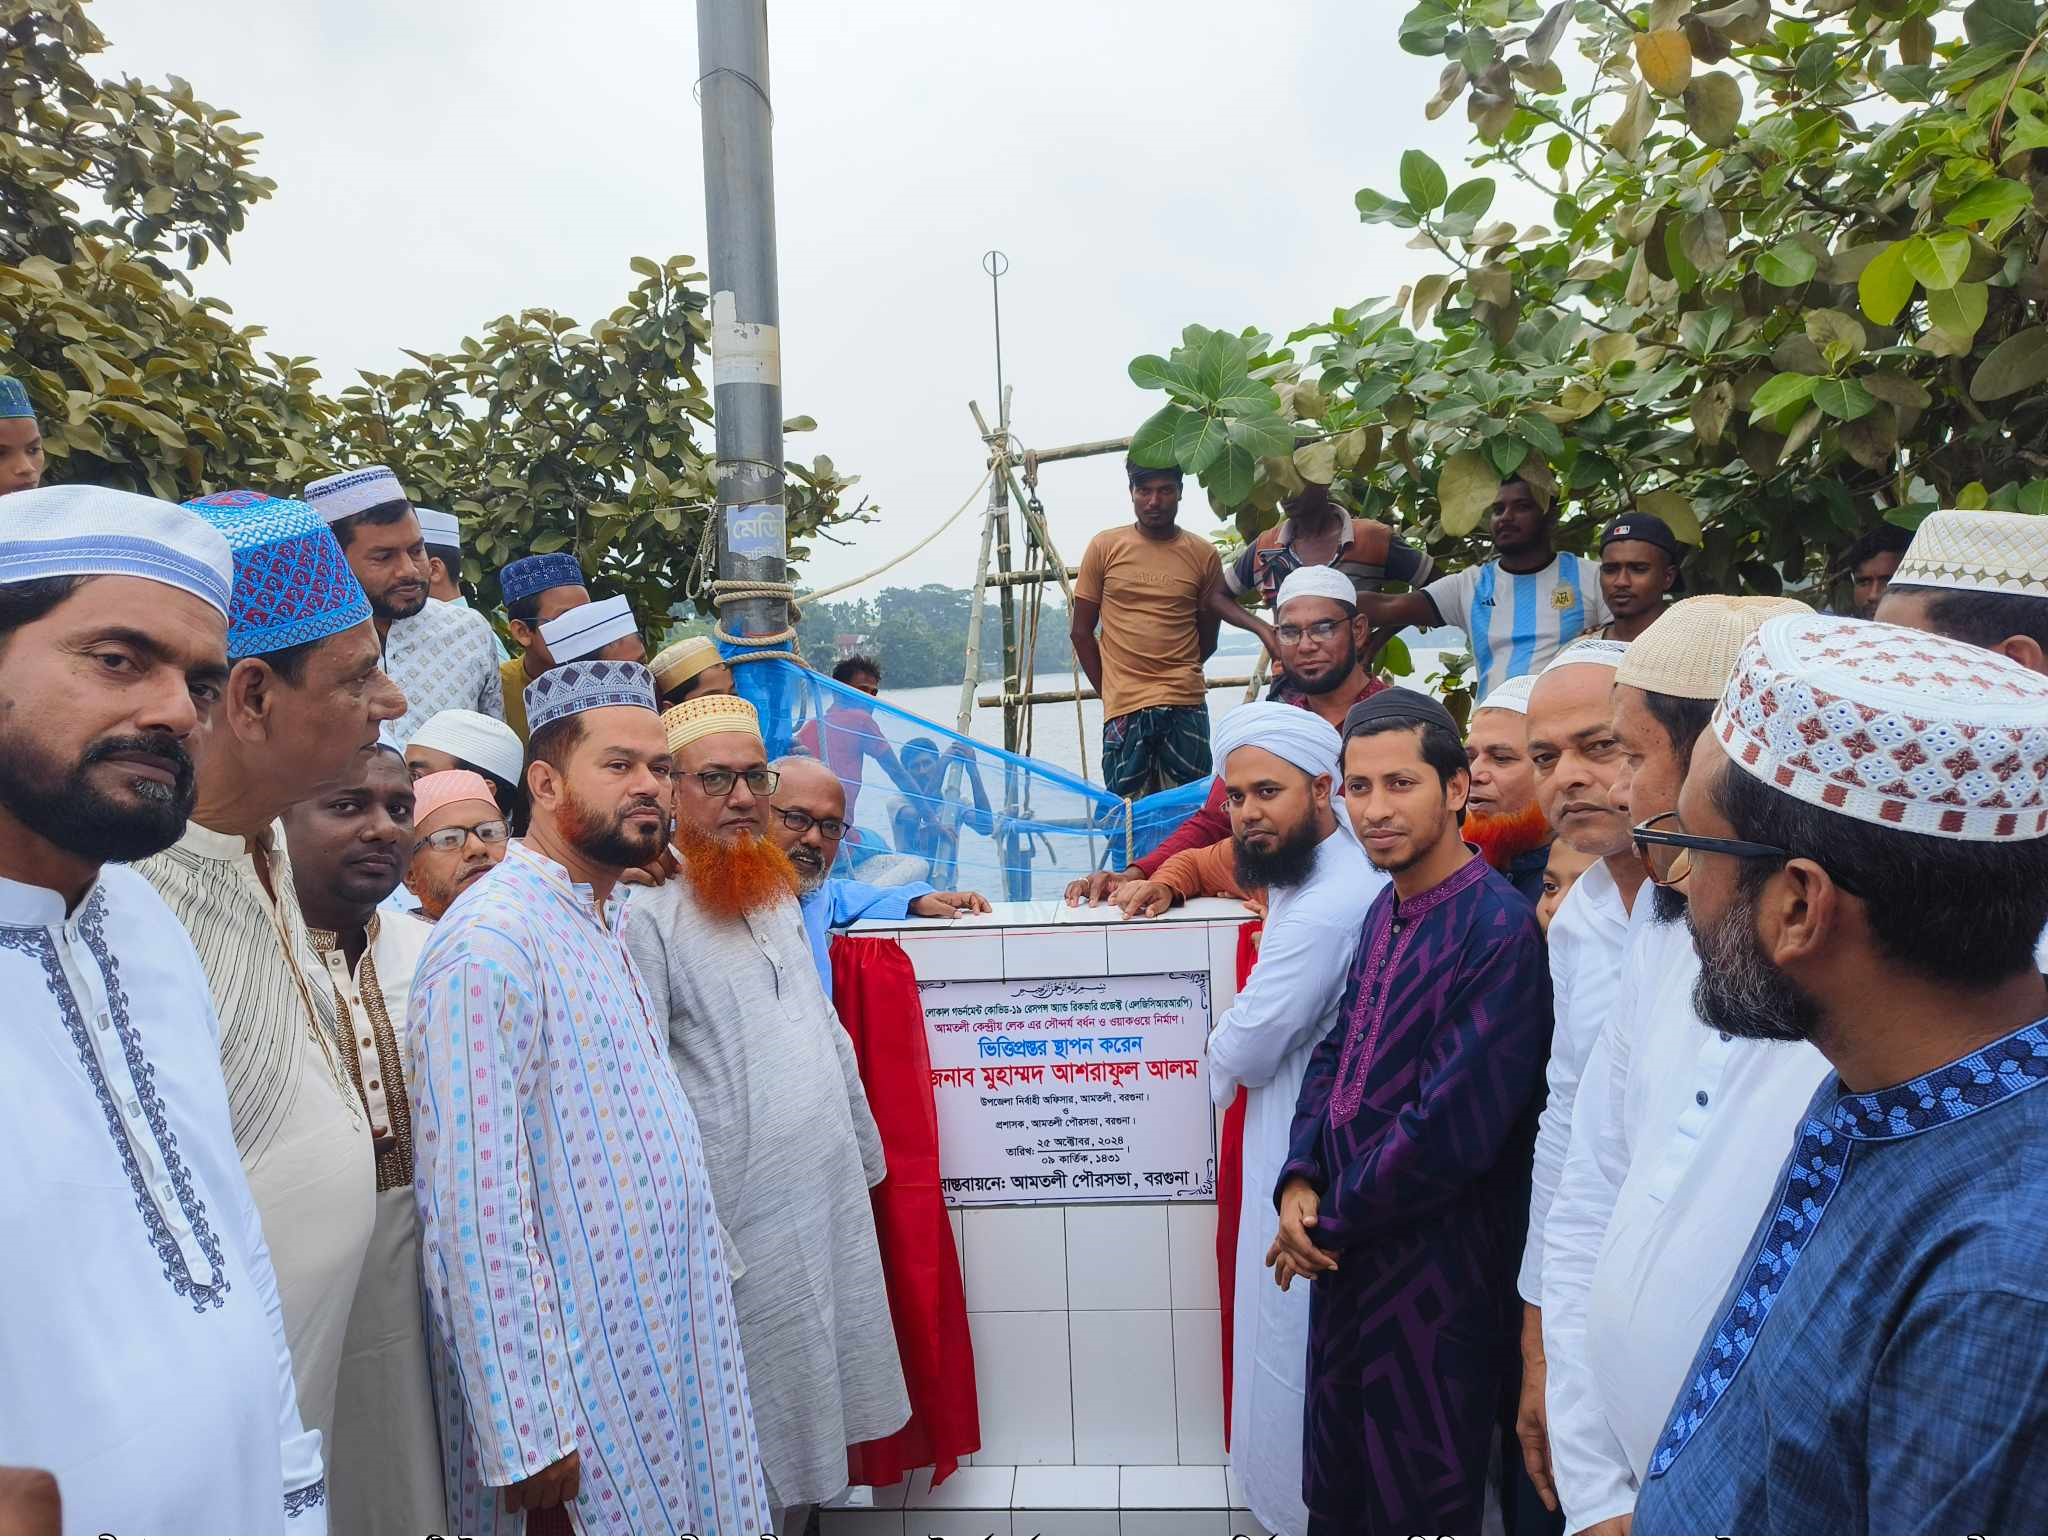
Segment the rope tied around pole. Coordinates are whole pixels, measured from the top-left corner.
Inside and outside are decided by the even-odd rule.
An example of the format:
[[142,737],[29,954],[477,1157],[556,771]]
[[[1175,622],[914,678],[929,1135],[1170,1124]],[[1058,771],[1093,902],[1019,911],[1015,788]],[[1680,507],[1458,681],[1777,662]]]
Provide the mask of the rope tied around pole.
[[[752,635],[736,635],[725,629],[723,613],[727,606],[754,599],[779,599],[788,604],[794,617],[796,590],[794,584],[751,580],[732,580],[718,579],[709,584],[713,603],[720,612],[720,618],[713,628],[714,639],[734,646],[754,646],[794,640],[799,635],[793,624],[775,632]],[[743,660],[729,658],[728,662]]]

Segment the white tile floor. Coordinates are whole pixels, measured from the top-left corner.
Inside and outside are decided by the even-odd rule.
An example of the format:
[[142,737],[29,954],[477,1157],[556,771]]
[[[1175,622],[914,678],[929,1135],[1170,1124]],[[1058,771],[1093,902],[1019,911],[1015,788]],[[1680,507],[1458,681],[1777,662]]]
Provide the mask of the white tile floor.
[[820,1533],[842,1536],[970,1534],[989,1535],[1254,1535],[1260,1532],[1224,1468],[1165,1465],[1087,1466],[965,1466],[934,1491],[928,1469],[892,1489],[856,1488],[820,1512]]

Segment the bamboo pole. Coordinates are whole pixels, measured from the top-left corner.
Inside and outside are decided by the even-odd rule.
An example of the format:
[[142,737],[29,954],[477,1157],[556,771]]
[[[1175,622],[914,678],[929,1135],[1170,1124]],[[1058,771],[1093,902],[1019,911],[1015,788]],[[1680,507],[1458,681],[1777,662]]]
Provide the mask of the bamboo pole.
[[[1098,698],[1097,692],[1089,688],[1078,689],[1033,691],[1028,694],[992,693],[979,696],[978,703],[984,707],[1030,705],[1092,700]],[[1251,685],[1258,676],[1243,675],[1227,677],[1211,677],[1206,680],[1207,689],[1234,688]]]

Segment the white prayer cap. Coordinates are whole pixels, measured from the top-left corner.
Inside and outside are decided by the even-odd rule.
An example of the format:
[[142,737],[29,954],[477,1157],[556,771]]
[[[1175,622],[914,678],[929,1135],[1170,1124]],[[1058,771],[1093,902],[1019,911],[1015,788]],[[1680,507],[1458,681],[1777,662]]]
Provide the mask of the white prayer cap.
[[303,498],[329,525],[383,504],[408,501],[395,473],[385,466],[367,466],[314,481],[305,488]]
[[415,511],[426,545],[461,548],[460,522],[455,515],[443,511],[417,507]]
[[1276,616],[1293,598],[1316,597],[1334,600],[1355,610],[1358,606],[1358,594],[1353,582],[1333,567],[1320,565],[1305,565],[1298,568],[1284,579],[1277,592],[1274,606]]
[[1538,676],[1531,674],[1516,676],[1505,680],[1476,705],[1475,711],[1492,710],[1505,710],[1526,715],[1530,696]]
[[1991,511],[1937,510],[1921,523],[1891,580],[1892,584],[2002,593],[2048,599],[2048,517]]
[[621,595],[573,607],[540,626],[540,634],[554,660],[559,664],[588,657],[602,648],[635,632],[636,622],[628,598]]
[[436,713],[415,731],[407,747],[422,747],[436,750],[482,769],[515,786],[523,777],[524,748],[516,732],[502,721],[474,710],[455,708]]
[[2048,833],[2048,678],[1987,650],[1931,633],[1837,616],[1785,615],[1766,621],[1746,643],[1712,718],[1712,730],[1736,768],[1805,803],[1867,822],[1931,836],[1990,842],[2033,840]]
[[1775,597],[1702,594],[1682,599],[1668,607],[1635,642],[1617,668],[1615,683],[1677,698],[1713,701],[1721,696],[1745,642],[1765,621],[1779,615],[1811,615],[1810,607],[1796,600]]
[[131,492],[79,483],[24,490],[0,500],[0,585],[64,576],[123,576],[145,578],[191,593],[227,616],[233,585],[233,556],[226,538],[203,518],[176,504]]
[[1230,753],[1248,747],[1264,750],[1286,760],[1311,776],[1336,775],[1343,745],[1337,731],[1313,710],[1283,702],[1261,701],[1239,706],[1225,715],[1215,728],[1213,746],[1214,772],[1222,777]]
[[1627,655],[1630,645],[1626,642],[1602,638],[1581,638],[1562,649],[1539,673],[1546,674],[1562,668],[1583,665],[1595,665],[1615,669]]

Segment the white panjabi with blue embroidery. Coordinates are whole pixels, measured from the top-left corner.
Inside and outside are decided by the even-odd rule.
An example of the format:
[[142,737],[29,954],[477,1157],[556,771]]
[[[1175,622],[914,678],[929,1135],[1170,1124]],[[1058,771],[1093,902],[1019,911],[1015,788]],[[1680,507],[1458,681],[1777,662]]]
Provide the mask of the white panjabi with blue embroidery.
[[110,867],[70,915],[56,892],[0,879],[0,997],[9,1001],[0,1064],[10,1110],[0,1121],[0,1230],[9,1240],[0,1257],[0,1448],[9,1464],[45,1467],[58,1477],[68,1531],[325,1533],[325,1489],[318,1436],[302,1430],[273,1271],[232,1132],[218,1058],[218,1029],[206,981],[187,936],[147,882],[125,868]]

